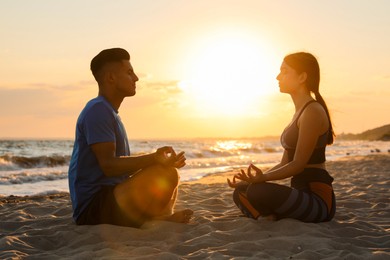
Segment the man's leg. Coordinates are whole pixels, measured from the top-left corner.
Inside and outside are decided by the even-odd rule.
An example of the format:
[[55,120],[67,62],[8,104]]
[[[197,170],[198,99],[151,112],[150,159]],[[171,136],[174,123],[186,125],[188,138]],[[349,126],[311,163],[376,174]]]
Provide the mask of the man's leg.
[[161,219],[179,222],[187,222],[192,214],[192,211],[187,210],[173,214],[173,208],[176,199],[179,176],[176,169],[172,167],[166,167],[157,165],[159,166],[152,166],[142,170],[124,182],[116,186],[114,190],[114,196],[119,206],[129,219],[136,221],[143,221],[156,218]]
[[165,208],[161,213],[160,215],[163,216],[165,215],[166,216],[172,215],[174,212],[174,208],[176,203],[178,191],[178,189],[177,187],[174,191],[172,196],[171,199],[168,204]]
[[171,200],[166,207],[159,216],[154,217],[153,219],[158,220],[164,220],[173,222],[188,223],[193,214],[193,210],[187,209],[180,211],[174,212],[174,208],[176,201],[177,197],[178,189],[176,189],[171,199]]

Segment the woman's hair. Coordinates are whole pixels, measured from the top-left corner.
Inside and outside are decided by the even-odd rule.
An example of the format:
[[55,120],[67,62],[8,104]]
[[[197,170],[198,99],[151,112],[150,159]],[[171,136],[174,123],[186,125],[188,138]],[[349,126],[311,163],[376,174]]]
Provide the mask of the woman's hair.
[[316,58],[312,54],[304,52],[299,52],[288,55],[284,58],[284,62],[294,69],[297,73],[301,73],[305,72],[307,74],[306,85],[309,91],[314,93],[316,99],[323,107],[328,117],[329,123],[329,127],[328,144],[333,144],[335,134],[334,133],[329,111],[326,104],[324,100],[319,92],[320,74],[320,70],[318,62]]

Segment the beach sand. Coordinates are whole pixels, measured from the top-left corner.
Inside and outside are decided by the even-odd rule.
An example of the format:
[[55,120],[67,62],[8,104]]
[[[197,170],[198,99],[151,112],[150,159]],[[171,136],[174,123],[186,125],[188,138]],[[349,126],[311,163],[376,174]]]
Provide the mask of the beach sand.
[[0,259],[56,259],[60,258],[77,259],[240,259],[390,259],[390,154],[383,153],[360,157],[347,157],[338,161],[328,163],[328,169],[335,179],[334,186],[337,199],[337,213],[332,221],[318,224],[304,223],[290,219],[275,221],[264,219],[254,220],[242,217],[231,198],[232,190],[226,184],[226,177],[233,173],[225,173],[207,177],[195,182],[181,183],[176,209],[191,208],[196,213],[190,224],[181,224],[159,221],[149,222],[139,229],[108,225],[86,226],[76,226],[71,220],[71,206],[68,193],[31,197],[0,197]]

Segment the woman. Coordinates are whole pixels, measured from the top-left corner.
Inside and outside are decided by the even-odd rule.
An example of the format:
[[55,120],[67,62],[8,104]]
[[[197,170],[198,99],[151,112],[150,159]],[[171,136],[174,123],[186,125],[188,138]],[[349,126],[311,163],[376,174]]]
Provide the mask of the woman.
[[[285,129],[281,136],[281,143],[285,150],[281,162],[264,173],[258,168],[251,164],[246,171],[242,170],[234,176],[232,181],[228,179],[229,186],[235,188],[233,199],[235,203],[247,217],[256,219],[260,216],[269,216],[277,219],[286,218],[292,218],[307,222],[321,222],[331,220],[335,213],[335,198],[332,186],[333,179],[325,169],[325,150],[326,146],[333,143],[334,135],[332,125],[327,107],[319,92],[320,70],[317,60],[312,54],[300,52],[286,56],[282,64],[277,79],[279,83],[280,92],[289,94],[295,106],[295,113],[290,124]],[[271,181],[280,180],[292,177],[290,187],[269,182]],[[312,98],[311,92],[316,98]],[[241,182],[236,182],[237,178]]]

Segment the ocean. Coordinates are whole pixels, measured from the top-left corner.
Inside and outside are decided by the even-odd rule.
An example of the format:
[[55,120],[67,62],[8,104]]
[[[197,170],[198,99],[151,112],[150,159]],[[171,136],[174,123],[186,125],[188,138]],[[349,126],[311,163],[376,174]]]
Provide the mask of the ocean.
[[[73,146],[73,140],[0,140],[0,196],[18,195],[16,196],[47,194],[61,192],[68,192],[68,184],[67,173]],[[146,153],[153,152],[159,147],[167,145],[173,146],[177,152],[185,151],[187,159],[185,168],[180,169],[181,181],[189,181],[198,179],[208,175],[246,167],[251,162],[261,168],[266,168],[278,163],[281,158],[283,151],[278,138],[254,138],[252,139],[197,139],[175,140],[129,140],[132,155],[140,155]],[[327,148],[327,161],[337,160],[343,157],[350,156],[366,155],[372,153],[384,152],[388,153],[390,149],[390,142],[372,141],[340,141],[336,139],[336,143]]]

